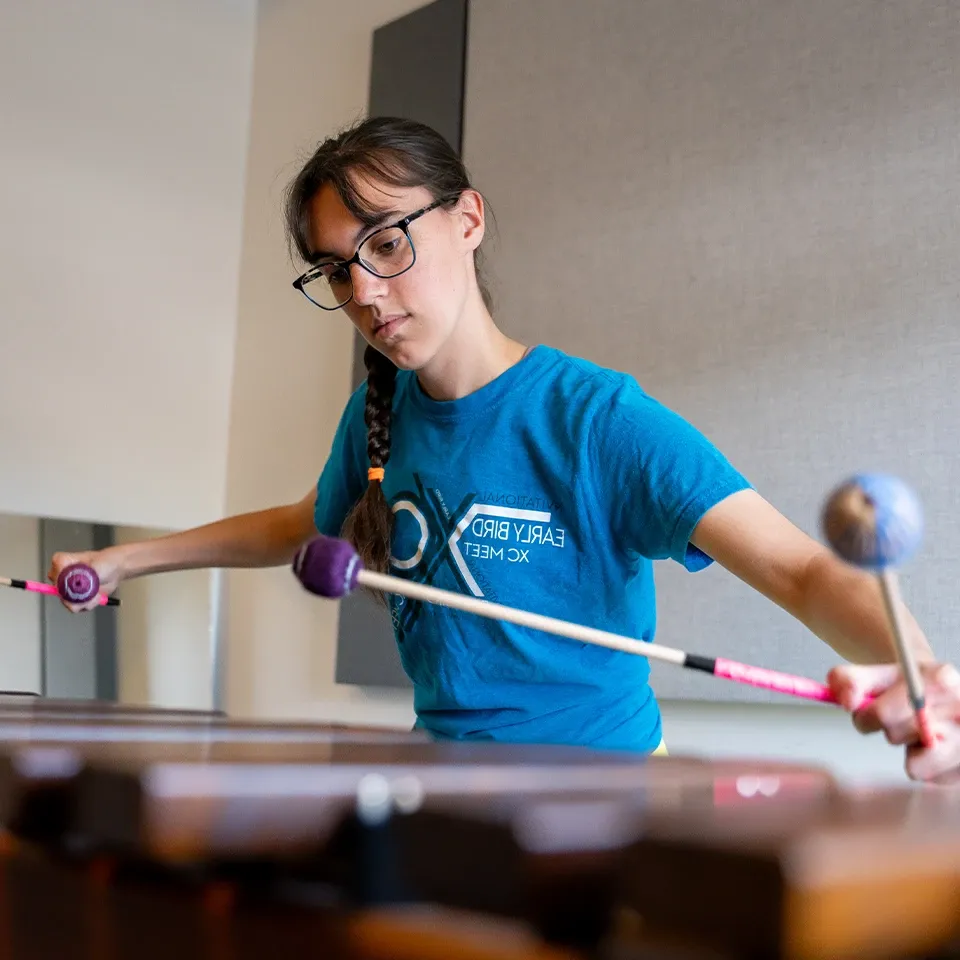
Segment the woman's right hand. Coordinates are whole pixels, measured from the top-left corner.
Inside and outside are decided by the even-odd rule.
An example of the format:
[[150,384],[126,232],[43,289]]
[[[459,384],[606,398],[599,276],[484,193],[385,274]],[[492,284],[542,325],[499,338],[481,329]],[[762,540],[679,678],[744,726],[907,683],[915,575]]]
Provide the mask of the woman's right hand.
[[[82,563],[94,568],[100,580],[100,594],[112,595],[123,578],[118,550],[109,547],[98,551],[87,551],[75,553],[58,552],[53,555],[47,575],[49,581],[55,585],[62,570],[75,563]],[[83,604],[71,603],[61,597],[61,602],[70,612],[92,611],[100,605],[97,596]]]

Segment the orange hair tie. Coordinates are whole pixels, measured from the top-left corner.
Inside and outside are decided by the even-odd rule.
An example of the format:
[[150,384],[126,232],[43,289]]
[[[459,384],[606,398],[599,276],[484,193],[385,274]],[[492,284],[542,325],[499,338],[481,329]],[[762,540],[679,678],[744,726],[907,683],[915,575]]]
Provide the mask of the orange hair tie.
[[368,479],[371,481],[377,480],[378,481],[382,481],[385,473],[384,468],[380,467],[372,467],[368,469]]

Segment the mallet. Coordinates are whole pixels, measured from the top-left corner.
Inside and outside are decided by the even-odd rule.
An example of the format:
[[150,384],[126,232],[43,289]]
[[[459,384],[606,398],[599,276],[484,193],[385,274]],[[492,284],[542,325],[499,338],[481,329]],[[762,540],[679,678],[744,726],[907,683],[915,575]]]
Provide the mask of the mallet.
[[702,656],[486,601],[372,571],[366,570],[352,545],[341,539],[319,536],[298,550],[292,565],[294,573],[308,592],[330,599],[339,599],[352,593],[359,586],[443,605],[488,618],[505,621],[564,637],[644,656],[727,679],[806,699],[834,703],[838,702],[829,687],[813,680],[749,665],[727,659]]
[[923,536],[923,515],[919,500],[910,488],[897,478],[883,474],[858,474],[839,485],[826,500],[821,521],[824,536],[835,552],[851,565],[877,574],[886,612],[910,699],[917,718],[921,740],[926,747],[933,746],[934,738],[926,708],[922,679],[913,654],[906,640],[898,580],[894,568],[909,559],[919,547]]
[[[99,577],[94,569],[87,564],[77,563],[66,566],[58,576],[56,585],[29,580],[0,577],[0,585],[48,595],[58,596],[70,603],[82,604],[86,603],[98,594],[100,586]],[[120,599],[99,595],[99,605],[120,606]]]

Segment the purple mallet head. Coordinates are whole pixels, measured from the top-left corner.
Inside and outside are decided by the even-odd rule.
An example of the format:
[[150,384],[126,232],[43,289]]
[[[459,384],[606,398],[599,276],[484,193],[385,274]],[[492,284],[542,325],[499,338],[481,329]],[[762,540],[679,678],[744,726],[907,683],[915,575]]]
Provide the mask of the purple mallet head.
[[99,576],[93,568],[83,563],[77,563],[66,566],[60,573],[57,579],[57,589],[60,596],[70,603],[83,604],[97,596],[100,588]]
[[337,599],[344,597],[355,589],[362,562],[351,544],[344,540],[322,536],[318,536],[299,550],[293,561],[293,571],[307,591],[323,597]]

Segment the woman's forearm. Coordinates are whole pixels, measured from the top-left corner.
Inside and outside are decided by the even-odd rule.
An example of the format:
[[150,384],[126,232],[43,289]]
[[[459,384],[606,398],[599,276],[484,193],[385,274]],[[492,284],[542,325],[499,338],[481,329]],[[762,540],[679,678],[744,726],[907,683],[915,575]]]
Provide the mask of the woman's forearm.
[[[898,659],[879,584],[876,577],[848,566],[825,551],[811,561],[805,578],[800,618],[809,628],[842,656],[854,663],[893,663]],[[907,643],[920,661],[935,659],[928,640],[904,604],[901,608]]]
[[310,504],[306,500],[299,503],[238,515],[185,531],[151,539],[109,547],[118,565],[121,580],[168,571],[207,568],[271,567],[289,562],[300,546],[316,533]]

